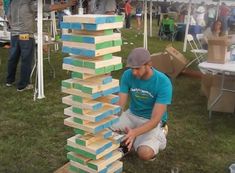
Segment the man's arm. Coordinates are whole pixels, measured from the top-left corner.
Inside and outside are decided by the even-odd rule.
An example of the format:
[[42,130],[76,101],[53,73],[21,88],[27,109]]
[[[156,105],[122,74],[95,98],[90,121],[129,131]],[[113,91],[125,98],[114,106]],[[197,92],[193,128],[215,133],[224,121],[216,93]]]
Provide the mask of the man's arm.
[[127,133],[124,140],[126,140],[126,142],[125,142],[128,147],[129,151],[131,149],[133,142],[136,137],[149,131],[156,127],[161,120],[161,119],[167,108],[167,105],[163,104],[161,104],[155,103],[152,113],[151,119],[142,125],[134,129],[126,129],[127,131]]
[[117,103],[121,108],[123,111],[124,109],[128,99],[128,94],[126,93],[119,93],[119,102]]

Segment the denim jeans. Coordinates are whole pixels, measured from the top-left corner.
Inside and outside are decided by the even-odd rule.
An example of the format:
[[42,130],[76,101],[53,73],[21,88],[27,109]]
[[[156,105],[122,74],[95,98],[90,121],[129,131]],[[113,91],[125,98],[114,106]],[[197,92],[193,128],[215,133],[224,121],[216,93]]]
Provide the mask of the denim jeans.
[[12,83],[15,81],[15,77],[17,68],[17,63],[18,65],[19,60],[21,60],[20,69],[20,77],[17,88],[20,89],[24,88],[29,84],[31,71],[32,65],[32,63],[34,56],[35,42],[33,38],[29,38],[29,40],[21,40],[20,41],[19,36],[11,36],[11,44],[10,55],[8,61],[8,72],[6,82],[8,83]]

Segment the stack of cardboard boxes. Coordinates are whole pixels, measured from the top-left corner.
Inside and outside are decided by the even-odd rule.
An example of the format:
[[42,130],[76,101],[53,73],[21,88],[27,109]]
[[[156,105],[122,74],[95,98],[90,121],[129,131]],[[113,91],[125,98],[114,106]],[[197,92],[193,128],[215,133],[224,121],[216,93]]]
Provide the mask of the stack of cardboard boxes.
[[119,97],[113,93],[119,92],[119,80],[111,78],[110,72],[121,69],[122,67],[121,57],[114,56],[111,54],[120,51],[122,42],[120,33],[114,33],[113,29],[123,27],[122,17],[113,15],[75,15],[64,17],[64,21],[61,25],[63,29],[68,29],[62,36],[63,46],[62,51],[71,55],[63,59],[63,69],[71,72],[71,78],[62,81],[62,92],[70,95],[63,97],[62,102],[70,107],[64,109],[64,114],[69,117],[64,120],[64,124],[70,127],[74,128],[75,135],[67,140],[67,157],[70,161],[70,171],[75,172],[89,172],[93,173],[104,172],[117,173],[122,172],[123,163],[118,160],[122,157],[122,153],[117,150],[120,144],[122,136],[116,135],[108,128],[117,122],[119,118],[115,115],[121,111],[120,107],[114,104],[118,101]]
[[[201,85],[201,90],[204,95],[208,98],[207,108],[209,109],[211,108],[211,111],[233,113],[235,109],[235,93],[224,91],[222,94],[221,91],[222,83],[224,88],[230,90],[234,90],[235,88],[235,77],[229,76],[225,76],[224,79],[224,85],[222,82],[222,75],[224,74],[218,74],[214,75],[210,74],[205,74],[202,76]],[[210,39],[208,41],[208,53],[207,62],[210,63],[224,64],[230,60],[230,52],[228,51],[229,41],[228,37],[220,37],[216,38]],[[209,107],[211,106],[211,105],[216,99],[221,94],[221,98],[215,103],[213,107]]]

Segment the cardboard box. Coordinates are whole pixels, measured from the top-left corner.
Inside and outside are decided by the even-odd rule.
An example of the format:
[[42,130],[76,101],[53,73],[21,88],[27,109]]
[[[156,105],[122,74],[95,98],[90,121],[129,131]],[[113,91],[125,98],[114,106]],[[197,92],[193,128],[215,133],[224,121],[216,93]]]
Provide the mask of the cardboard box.
[[170,56],[168,55],[170,54],[159,52],[161,53],[155,53],[151,55],[152,62],[152,66],[157,69],[157,70],[162,72],[170,76],[174,71],[172,61]]
[[229,44],[229,41],[228,37],[218,37],[216,38],[211,39],[213,38],[208,39],[208,53],[207,62],[212,63],[218,63],[223,64],[227,62],[228,60],[228,53],[229,55],[227,48]]
[[180,74],[184,69],[188,62],[188,61],[184,56],[183,54],[182,54],[177,50],[171,46],[167,46],[165,50],[171,57],[172,62],[174,71],[173,72],[171,75],[172,78],[174,78]]
[[210,90],[212,85],[213,77],[212,75],[208,74],[203,74],[201,80],[201,91],[203,95],[204,95],[208,98],[210,94]]
[[[224,91],[221,97],[216,104],[212,107],[212,111],[222,112],[233,113],[235,109],[235,93]],[[222,77],[218,75],[216,75],[209,78],[212,78],[211,85],[209,93],[208,104],[207,102],[207,107],[209,110],[209,107],[213,102],[219,95],[221,91],[220,89],[221,87]],[[224,88],[231,90],[235,90],[235,77],[225,77],[224,86]]]

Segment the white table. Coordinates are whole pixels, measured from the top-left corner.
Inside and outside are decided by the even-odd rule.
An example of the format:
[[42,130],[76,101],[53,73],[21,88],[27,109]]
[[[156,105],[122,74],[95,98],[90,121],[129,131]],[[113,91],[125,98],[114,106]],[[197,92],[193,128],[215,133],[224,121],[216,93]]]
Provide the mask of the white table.
[[211,104],[208,109],[209,109],[209,118],[211,118],[212,110],[213,106],[217,103],[222,96],[224,91],[229,92],[235,93],[235,88],[231,90],[232,89],[226,89],[224,86],[224,81],[225,75],[235,76],[235,61],[230,61],[224,64],[211,63],[203,62],[198,65],[201,72],[205,74],[213,74],[211,75],[221,74],[222,76],[222,80],[220,89],[220,93]]

